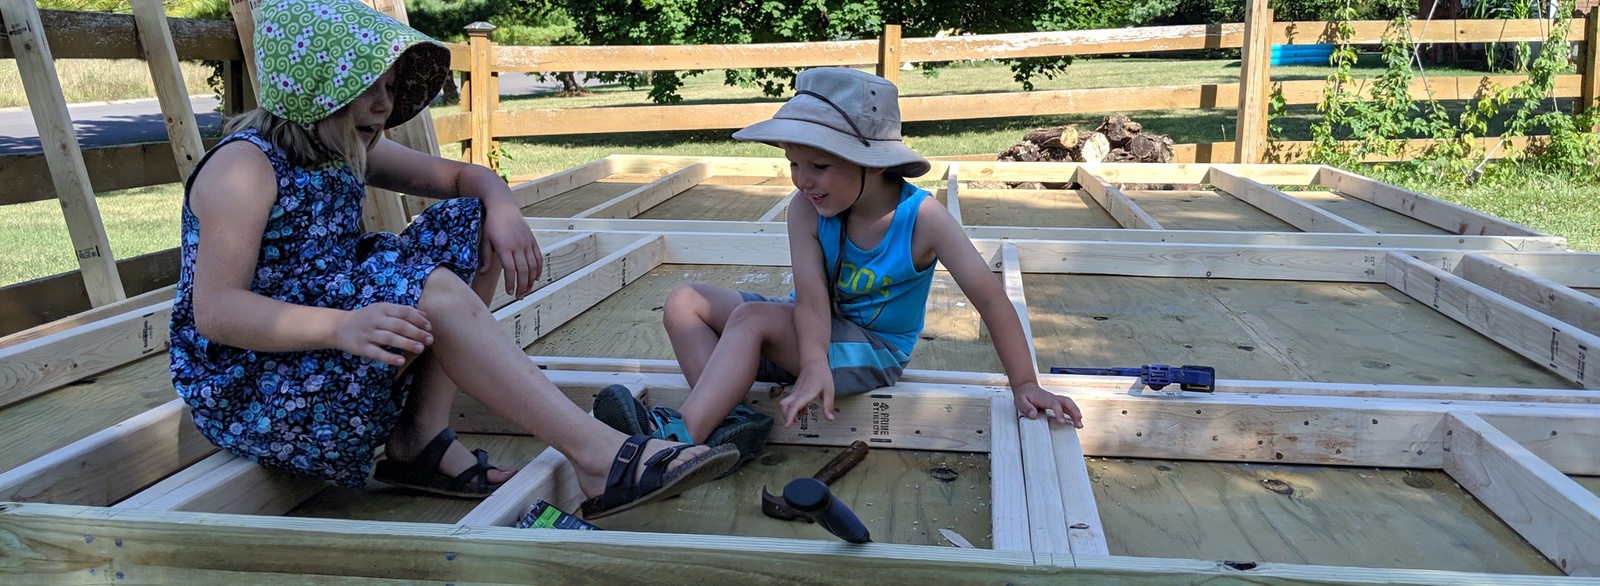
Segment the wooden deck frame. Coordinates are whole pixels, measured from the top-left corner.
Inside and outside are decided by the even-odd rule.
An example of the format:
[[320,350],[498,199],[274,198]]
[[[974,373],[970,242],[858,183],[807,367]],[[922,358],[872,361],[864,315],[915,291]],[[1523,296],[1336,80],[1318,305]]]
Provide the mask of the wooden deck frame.
[[[120,509],[42,504],[0,504],[0,531],[17,539],[0,541],[0,550],[18,562],[0,570],[29,576],[114,568],[137,580],[201,580],[266,573],[363,575],[376,579],[432,577],[457,581],[529,580],[526,563],[552,568],[533,579],[565,580],[573,569],[619,575],[638,557],[614,557],[616,547],[649,542],[654,567],[676,563],[682,580],[772,576],[774,564],[805,571],[842,564],[909,577],[934,568],[1020,584],[1077,575],[1136,582],[1220,577],[1275,583],[1589,583],[1564,578],[1111,556],[1095,550],[1097,524],[1074,516],[1090,494],[1069,470],[1085,455],[1440,469],[1464,476],[1500,514],[1537,502],[1541,516],[1561,515],[1586,533],[1573,543],[1544,524],[1510,523],[1574,576],[1600,573],[1590,556],[1592,495],[1560,474],[1600,474],[1600,456],[1589,447],[1600,438],[1600,411],[1592,391],[1477,389],[1428,389],[1232,380],[1212,396],[1160,397],[1130,393],[1131,381],[1046,375],[1044,384],[1068,386],[1095,426],[1079,432],[1039,420],[1018,420],[1008,392],[993,372],[913,372],[891,392],[840,399],[844,410],[834,423],[808,417],[803,431],[774,432],[773,442],[837,446],[865,436],[886,448],[990,452],[994,475],[994,552],[880,544],[854,549],[817,541],[606,532],[598,534],[519,532],[499,528],[532,498],[574,499],[570,474],[559,455],[547,450],[519,475],[522,486],[450,525],[282,518],[152,510],[166,507],[275,512],[295,492],[226,457],[198,455],[163,466],[186,476],[157,484]],[[1509,258],[1539,267],[1541,255],[1430,248],[1268,246],[1157,242],[1129,243],[978,238],[979,252],[995,258],[1013,304],[1027,316],[1022,274],[1093,272],[1199,278],[1286,279],[1391,284],[1401,267],[1457,287],[1479,287],[1438,267],[1465,267]],[[594,251],[555,286],[504,307],[496,315],[519,342],[530,343],[662,263],[783,266],[788,250],[780,232],[651,231],[646,221],[620,220],[604,231],[550,230],[531,219],[545,241]],[[588,369],[550,368],[547,375],[576,400],[607,384],[622,383],[666,406],[681,402],[689,390],[681,377],[659,362],[530,358],[546,367],[563,360]],[[42,460],[0,475],[0,488],[54,485],[64,494],[87,489],[93,465],[49,466]],[[131,426],[49,455],[49,462],[106,462],[112,447],[133,434]],[[1506,314],[1496,319],[1550,328],[1552,318],[1493,294],[1475,294],[1473,303]],[[464,400],[456,419],[462,431],[505,431],[505,424]],[[1487,474],[1467,467],[1479,462],[1456,454],[1470,441],[1500,454]],[[181,405],[142,416],[146,431],[183,420]],[[177,542],[197,560],[222,559],[226,565],[175,562],[158,551]],[[530,544],[542,544],[568,557],[552,566],[525,557]],[[756,385],[746,403],[767,413],[777,408],[767,385]],[[904,415],[877,434],[870,402]],[[720,562],[734,550],[774,561],[757,568]],[[143,458],[162,461],[186,444],[156,440]],[[392,561],[437,549],[438,562],[406,565]],[[932,399],[948,408],[921,414],[901,406]],[[272,552],[239,562],[242,547],[263,548]],[[1381,398],[1317,395],[1347,391],[1388,394]],[[1533,282],[1527,275],[1499,270],[1501,280]],[[1244,431],[1231,438],[1214,433],[1217,428]],[[1518,338],[1489,334],[1509,346]],[[460,557],[483,563],[451,564]]]

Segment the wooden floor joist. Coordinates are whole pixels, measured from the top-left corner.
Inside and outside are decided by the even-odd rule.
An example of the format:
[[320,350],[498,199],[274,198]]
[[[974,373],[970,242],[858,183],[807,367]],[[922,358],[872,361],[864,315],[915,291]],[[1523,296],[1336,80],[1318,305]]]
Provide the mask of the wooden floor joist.
[[[1025,205],[1035,190],[961,198],[965,181],[1085,182],[1089,212],[1131,228],[964,226],[1019,313],[1036,371],[1077,355],[1060,346],[1133,343],[1151,356],[1182,356],[1189,338],[1151,335],[1149,328],[1183,328],[1182,319],[1208,319],[1243,333],[1201,337],[1193,343],[1234,344],[1265,361],[1293,363],[1339,334],[1283,339],[1299,320],[1277,320],[1283,312],[1322,312],[1330,328],[1390,336],[1396,355],[1459,347],[1417,342],[1424,336],[1472,337],[1484,360],[1519,360],[1519,377],[1464,374],[1428,385],[1382,372],[1424,373],[1389,364],[1440,356],[1399,356],[1370,366],[1371,378],[1318,378],[1309,366],[1289,377],[1224,378],[1211,394],[1147,392],[1134,378],[1038,374],[1042,386],[1071,395],[1086,414],[1082,430],[1018,415],[1007,381],[996,365],[989,336],[949,274],[937,272],[918,363],[893,387],[839,399],[832,422],[809,410],[792,427],[775,426],[768,453],[733,477],[612,519],[600,533],[508,529],[539,498],[571,512],[583,498],[570,462],[468,396],[457,397],[451,428],[532,442],[509,463],[528,462],[512,480],[477,506],[424,516],[447,524],[390,522],[407,514],[339,504],[367,493],[336,494],[210,447],[175,401],[8,471],[0,471],[0,501],[0,514],[0,582],[12,577],[173,582],[341,579],[355,584],[415,580],[498,583],[652,579],[658,582],[782,582],[796,575],[833,576],[842,582],[944,580],[1045,584],[1073,578],[1124,583],[1190,583],[1210,580],[1281,584],[1594,583],[1596,544],[1600,522],[1591,476],[1600,476],[1600,391],[1559,387],[1563,379],[1591,387],[1585,362],[1594,305],[1572,287],[1600,287],[1600,257],[1557,252],[1565,241],[1312,165],[1107,165],[940,162],[923,178],[956,217],[995,218],[994,203]],[[569,399],[584,407],[602,387],[622,383],[652,405],[678,407],[691,392],[658,331],[665,290],[679,282],[720,274],[726,286],[788,287],[787,196],[766,182],[787,177],[782,159],[614,156],[513,188],[523,202],[616,218],[528,218],[545,249],[545,273],[524,300],[497,294],[495,317]],[[1130,554],[1130,542],[1157,538],[1128,524],[1129,508],[1150,512],[1149,524],[1171,523],[1143,499],[1157,492],[1194,492],[1190,507],[1231,486],[1178,491],[1180,474],[1218,461],[1262,471],[1304,466],[1352,475],[1402,469],[1457,481],[1505,524],[1511,540],[1472,554],[1491,560],[1500,546],[1535,561],[1504,573],[1463,572],[1396,550],[1394,567],[1327,563],[1309,552],[1292,564],[1263,546],[1257,559],[1207,558],[1205,553]],[[884,542],[843,548],[810,525],[778,533],[751,529],[755,496],[730,487],[771,485],[789,457],[818,458],[860,438],[881,458],[907,458],[913,474],[883,482],[883,459],[835,486]],[[85,363],[95,337],[128,341],[108,320],[0,348],[0,371],[32,382],[43,367],[22,368],[28,350]],[[1332,491],[1361,500],[1361,485],[1302,484],[1274,504],[1336,538],[1345,517],[1309,508]],[[1155,217],[1180,225],[1185,206],[1221,205],[1244,220],[1309,231],[1162,230]],[[1212,193],[1163,198],[1157,191],[1121,192],[1121,184],[1214,184],[1260,210]],[[757,382],[743,403],[758,412],[777,415],[784,386]],[[0,413],[48,399],[81,372],[12,396]],[[678,533],[644,533],[675,527],[708,502],[729,519]],[[1148,462],[1157,487],[1112,482],[1116,469]],[[733,221],[698,220],[687,198],[717,199]],[[1281,287],[1264,308],[1245,304],[1224,290]],[[895,527],[895,517],[942,510],[919,528]],[[1207,540],[1203,528],[1185,525],[1158,539]],[[908,543],[946,543],[964,535],[986,552]],[[1303,287],[1345,288],[1361,294],[1302,296]],[[915,453],[967,464],[934,470]],[[1345,299],[1355,308],[1331,311],[1317,300]],[[1383,303],[1383,315],[1361,315],[1361,303]],[[1346,195],[1295,190],[1322,183]],[[1121,321],[1124,313],[1143,311],[1157,319]],[[603,344],[612,337],[613,355],[585,351]],[[1271,483],[1247,489],[1279,499]],[[1408,224],[1425,231],[1375,234]],[[743,185],[753,199],[730,206]],[[967,510],[980,524],[948,518]],[[164,360],[154,351],[133,366]],[[1405,222],[1370,222],[1387,213]]]

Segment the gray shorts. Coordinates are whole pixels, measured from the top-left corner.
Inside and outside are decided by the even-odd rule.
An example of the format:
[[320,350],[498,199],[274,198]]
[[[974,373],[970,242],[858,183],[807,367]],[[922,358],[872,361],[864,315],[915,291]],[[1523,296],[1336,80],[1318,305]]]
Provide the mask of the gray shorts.
[[[910,358],[869,329],[838,315],[833,315],[828,357],[833,376],[836,396],[859,394],[880,388],[894,385]],[[797,377],[763,355],[758,366],[756,381],[791,385]],[[758,293],[738,291],[744,302],[794,303],[792,298],[771,298]]]

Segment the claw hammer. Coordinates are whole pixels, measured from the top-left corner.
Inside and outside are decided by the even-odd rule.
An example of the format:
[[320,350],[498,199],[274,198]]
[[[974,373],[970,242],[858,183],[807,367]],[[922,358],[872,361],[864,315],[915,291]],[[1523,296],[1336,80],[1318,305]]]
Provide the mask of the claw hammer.
[[[822,467],[812,478],[828,486],[864,459],[869,447],[864,441],[856,440]],[[763,515],[782,520],[810,520],[787,506],[781,495],[771,495],[763,485],[761,508]]]

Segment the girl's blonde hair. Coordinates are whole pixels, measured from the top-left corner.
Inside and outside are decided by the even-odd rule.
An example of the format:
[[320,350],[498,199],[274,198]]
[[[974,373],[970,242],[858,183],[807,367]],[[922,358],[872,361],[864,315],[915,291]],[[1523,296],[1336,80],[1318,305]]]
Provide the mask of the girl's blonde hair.
[[353,176],[364,184],[367,159],[367,145],[360,140],[353,117],[338,113],[316,124],[320,131],[312,132],[301,125],[278,116],[261,107],[234,117],[225,124],[224,135],[252,128],[261,136],[284,152],[291,163],[304,168],[314,168],[341,160],[347,163]]

